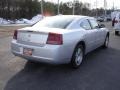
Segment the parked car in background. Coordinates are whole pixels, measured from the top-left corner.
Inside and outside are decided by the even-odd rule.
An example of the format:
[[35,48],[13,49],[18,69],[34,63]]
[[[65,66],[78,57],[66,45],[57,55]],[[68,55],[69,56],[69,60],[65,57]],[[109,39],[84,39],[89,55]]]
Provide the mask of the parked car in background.
[[107,15],[108,16],[99,16],[97,19],[97,21],[102,22],[107,21],[111,21],[111,16]]
[[110,15],[107,15],[106,17],[106,21],[111,21],[112,19]]
[[120,13],[119,9],[118,11],[111,12],[111,14],[112,26],[114,27],[116,15]]
[[104,22],[104,17],[101,16],[97,18],[97,21],[102,22]]
[[16,30],[15,30],[11,46],[12,53],[17,56],[27,59],[29,61],[37,61],[47,63],[56,64],[60,64],[71,63],[72,66],[76,68],[79,67],[84,58],[85,54],[101,46],[106,47],[108,47],[109,39],[109,30],[105,28],[104,29],[104,25],[99,25],[96,20],[95,18],[86,16],[68,15],[57,15],[59,16],[48,17],[43,19],[33,26],[32,27],[28,27]]
[[115,18],[118,13],[120,13],[119,9],[118,11],[115,11],[111,12],[111,19],[113,20]]
[[114,23],[115,35],[118,35],[120,31],[120,13],[118,13],[115,18],[114,21]]

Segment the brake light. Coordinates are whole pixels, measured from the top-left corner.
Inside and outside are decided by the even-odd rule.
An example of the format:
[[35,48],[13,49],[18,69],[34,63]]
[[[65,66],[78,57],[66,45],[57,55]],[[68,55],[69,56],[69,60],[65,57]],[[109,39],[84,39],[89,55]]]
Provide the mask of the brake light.
[[64,44],[63,43],[63,39],[62,34],[50,33],[49,33],[47,41],[47,44],[60,45]]
[[17,37],[18,31],[16,30],[15,29],[13,39],[16,39],[17,41]]

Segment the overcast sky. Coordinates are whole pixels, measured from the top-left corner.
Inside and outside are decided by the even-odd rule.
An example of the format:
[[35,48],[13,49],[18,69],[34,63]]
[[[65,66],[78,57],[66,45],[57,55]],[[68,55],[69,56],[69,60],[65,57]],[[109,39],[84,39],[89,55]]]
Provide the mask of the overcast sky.
[[[95,8],[96,6],[95,7],[96,3],[95,5],[96,1],[97,1],[97,5],[98,3],[97,7],[99,8],[104,6],[104,2],[103,4],[104,0],[82,0],[78,0],[82,2],[87,2],[91,4],[91,8]],[[113,1],[114,3],[115,8],[120,9],[120,0],[106,0],[107,2],[107,8],[112,8],[113,6]],[[63,2],[72,1],[74,0],[60,0],[60,2]],[[44,0],[47,1],[57,2],[59,0]]]

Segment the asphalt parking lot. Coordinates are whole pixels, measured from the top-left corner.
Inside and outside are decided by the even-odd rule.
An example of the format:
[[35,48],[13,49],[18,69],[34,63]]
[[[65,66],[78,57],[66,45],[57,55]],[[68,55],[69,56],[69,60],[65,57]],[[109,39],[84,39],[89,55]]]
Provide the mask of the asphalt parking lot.
[[[26,60],[17,57],[13,55],[10,51],[10,44],[12,37],[13,32],[9,31],[16,28],[16,27],[7,28],[0,27],[0,90],[120,90],[120,36],[115,36],[114,33],[113,29],[111,28],[110,23],[105,23],[108,28],[109,28],[111,32],[110,37],[110,41],[109,48],[107,49],[99,48],[92,52],[86,55],[86,57],[79,69],[73,69],[68,65],[56,65],[58,66],[52,65],[48,65],[44,64],[27,62]],[[17,27],[18,28],[20,28],[21,27]]]

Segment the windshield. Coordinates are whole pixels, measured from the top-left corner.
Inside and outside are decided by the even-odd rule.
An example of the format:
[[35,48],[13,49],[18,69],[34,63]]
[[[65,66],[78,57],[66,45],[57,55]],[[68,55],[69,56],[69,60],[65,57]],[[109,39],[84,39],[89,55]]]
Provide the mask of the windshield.
[[32,27],[45,27],[54,28],[58,28],[65,29],[73,20],[73,18],[69,18],[65,17],[67,18],[61,17],[49,17],[45,18],[37,23],[38,24],[36,24]]

